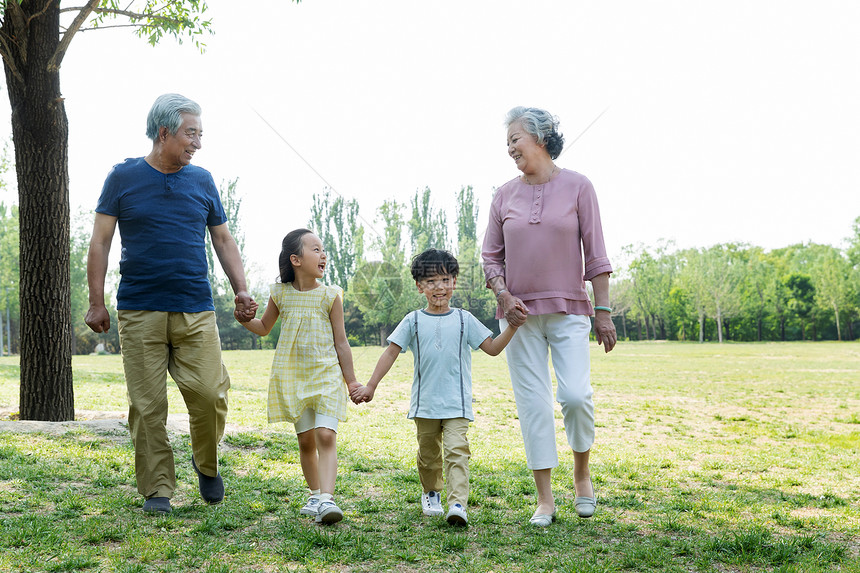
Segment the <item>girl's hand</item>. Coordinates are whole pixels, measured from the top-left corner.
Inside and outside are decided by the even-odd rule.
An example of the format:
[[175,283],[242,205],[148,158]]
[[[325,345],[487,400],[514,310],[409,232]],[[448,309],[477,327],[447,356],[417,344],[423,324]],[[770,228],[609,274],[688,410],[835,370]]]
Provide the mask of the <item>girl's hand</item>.
[[374,389],[367,386],[360,386],[355,392],[351,393],[352,398],[354,403],[358,404],[371,401],[375,393]]
[[359,399],[362,395],[362,389],[365,387],[355,380],[351,382],[347,383],[350,398],[355,404],[360,404],[363,400]]
[[238,292],[234,299],[234,303],[235,307],[234,312],[234,316],[238,322],[243,323],[247,322],[255,318],[258,309],[258,305],[254,299],[245,291]]

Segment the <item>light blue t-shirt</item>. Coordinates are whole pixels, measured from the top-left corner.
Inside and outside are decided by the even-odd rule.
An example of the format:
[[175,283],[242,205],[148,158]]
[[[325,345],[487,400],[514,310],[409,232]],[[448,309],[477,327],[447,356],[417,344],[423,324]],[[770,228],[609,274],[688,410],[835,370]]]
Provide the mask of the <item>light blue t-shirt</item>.
[[474,420],[472,407],[471,349],[476,349],[493,333],[466,310],[452,309],[446,314],[431,314],[422,309],[411,312],[402,320],[387,340],[401,347],[403,353],[408,348],[413,352],[414,374],[408,418],[448,419],[463,418]]

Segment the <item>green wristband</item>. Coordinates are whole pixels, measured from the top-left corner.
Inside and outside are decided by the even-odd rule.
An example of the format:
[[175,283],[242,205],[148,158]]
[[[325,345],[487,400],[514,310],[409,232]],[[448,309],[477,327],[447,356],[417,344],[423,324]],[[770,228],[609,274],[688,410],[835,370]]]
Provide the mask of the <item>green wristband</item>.
[[599,310],[606,311],[611,313],[612,312],[612,308],[605,306],[594,306],[594,310]]

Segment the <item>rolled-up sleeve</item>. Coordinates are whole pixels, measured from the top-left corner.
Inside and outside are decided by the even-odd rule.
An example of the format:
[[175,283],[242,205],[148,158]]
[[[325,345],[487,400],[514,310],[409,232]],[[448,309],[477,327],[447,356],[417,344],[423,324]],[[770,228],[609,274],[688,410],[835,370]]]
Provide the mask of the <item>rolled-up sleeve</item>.
[[498,276],[505,276],[505,246],[501,215],[501,194],[497,191],[491,203],[489,215],[489,220],[483,243],[482,250],[483,267],[486,281]]
[[612,268],[606,250],[596,193],[591,183],[587,182],[579,193],[577,209],[583,250],[584,266],[584,279],[589,280],[603,273],[612,273]]

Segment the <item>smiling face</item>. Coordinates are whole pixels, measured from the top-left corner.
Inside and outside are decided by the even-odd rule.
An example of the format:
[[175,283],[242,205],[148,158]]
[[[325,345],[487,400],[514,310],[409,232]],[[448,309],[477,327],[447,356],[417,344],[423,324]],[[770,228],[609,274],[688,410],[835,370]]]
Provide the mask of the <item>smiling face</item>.
[[202,122],[200,116],[185,113],[181,115],[183,121],[176,133],[171,135],[165,127],[161,127],[159,135],[162,139],[161,159],[162,165],[165,169],[176,171],[191,163],[194,153],[202,147]]
[[449,304],[453,294],[456,283],[456,277],[449,274],[439,274],[428,277],[416,282],[419,292],[425,295],[428,303],[427,311],[434,314],[442,314],[448,312],[450,308]]
[[300,255],[291,255],[291,260],[296,273],[305,273],[317,279],[322,278],[324,274],[326,263],[326,254],[321,239],[313,233],[307,233],[302,238],[302,251]]
[[525,130],[520,121],[515,121],[508,127],[507,137],[508,153],[514,160],[518,169],[525,174],[534,173],[546,165],[546,161],[550,159],[544,145],[538,145],[536,137],[530,134]]

